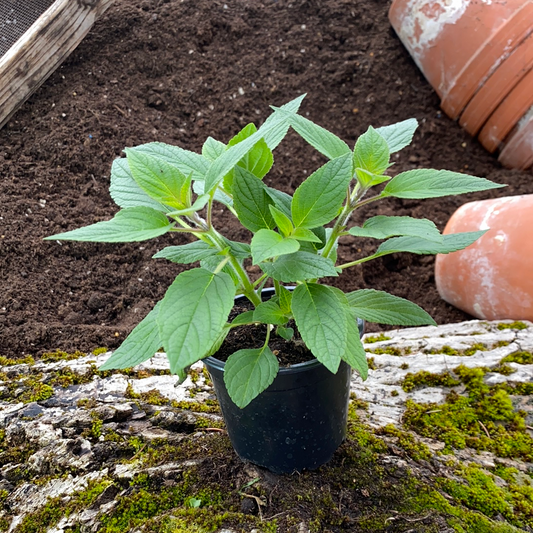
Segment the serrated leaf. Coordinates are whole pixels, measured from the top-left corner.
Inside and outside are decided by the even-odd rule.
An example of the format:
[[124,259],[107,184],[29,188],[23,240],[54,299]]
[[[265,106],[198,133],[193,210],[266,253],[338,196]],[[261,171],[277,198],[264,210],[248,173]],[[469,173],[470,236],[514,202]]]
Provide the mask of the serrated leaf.
[[232,255],[238,259],[241,260],[251,257],[251,249],[249,244],[240,242],[234,241],[224,238],[224,241],[230,248]]
[[[219,188],[217,188],[214,193],[213,198],[216,201],[223,204],[233,210],[233,201],[232,197],[225,193]],[[195,181],[193,184],[193,190],[199,197],[204,195],[204,189],[205,189],[203,181]]]
[[191,176],[193,180],[203,180],[209,168],[210,164],[208,160],[201,155],[169,144],[158,142],[153,142],[141,145],[131,149],[138,152],[157,157],[176,167],[186,176]]
[[385,239],[395,236],[416,236],[436,242],[442,242],[442,236],[434,223],[427,219],[417,219],[405,216],[376,216],[366,220],[362,227],[353,227],[348,230],[350,234],[357,237],[369,237],[379,239]]
[[158,321],[161,339],[169,360],[172,373],[192,364],[204,356],[220,335],[233,306],[235,293],[235,286],[230,276],[223,272],[214,274],[202,268],[197,268],[180,273],[167,291],[162,301]]
[[264,229],[260,229],[253,237],[251,241],[251,248],[253,264],[257,264],[267,259],[296,252],[300,247],[300,246],[297,240],[285,238],[275,231]]
[[292,299],[292,310],[297,327],[306,345],[316,358],[333,373],[337,372],[341,359],[345,352],[348,329],[346,311],[340,304],[337,295],[330,287],[313,283],[305,283],[295,288]]
[[[235,145],[230,147],[211,164],[205,176],[205,192],[211,192],[222,180],[246,155],[259,141],[271,131],[279,132],[283,130],[286,120],[278,116],[273,118],[269,121],[267,120],[259,130]],[[265,137],[265,142],[269,143]]]
[[117,213],[113,219],[96,223],[85,227],[46,237],[45,240],[69,240],[91,242],[133,242],[147,240],[160,236],[167,232],[174,226],[163,213],[148,207],[132,207],[123,209]]
[[279,305],[275,301],[271,299],[258,305],[254,312],[254,320],[266,324],[283,325],[287,323],[288,319],[283,312]]
[[269,276],[276,280],[288,283],[314,279],[329,276],[338,276],[338,273],[333,262],[330,259],[308,252],[299,251],[292,254],[280,256],[275,262],[264,262],[259,265],[262,270]]
[[500,185],[485,179],[445,170],[421,169],[416,169],[401,173],[388,182],[381,194],[384,197],[390,196],[408,199],[416,199],[433,198],[486,190],[504,187],[506,185]]
[[[390,155],[387,142],[375,129],[370,126],[366,132],[358,138],[354,149],[353,158],[354,168],[359,168],[374,175],[382,175],[388,167]],[[365,181],[364,185],[367,185]]]
[[283,109],[274,107],[276,112],[285,115],[288,119],[289,123],[298,134],[317,150],[328,158],[333,159],[340,157],[351,152],[349,146],[342,140],[331,132],[300,115],[293,113],[289,113]]
[[322,240],[311,230],[299,227],[294,229],[290,236],[290,238],[306,242],[318,243],[322,243]]
[[277,326],[276,330],[276,334],[282,338],[288,341],[290,341],[294,336],[294,329],[281,326]]
[[188,264],[203,260],[207,257],[218,254],[218,250],[204,242],[200,241],[196,241],[191,243],[183,245],[166,247],[152,256],[154,259],[161,258],[166,259],[176,263],[184,264]]
[[236,166],[234,180],[234,207],[238,215],[240,222],[248,229],[253,232],[263,229],[273,229],[275,226],[275,222],[268,206],[273,204],[273,202],[265,190],[266,187],[263,182],[248,171]]
[[400,150],[409,145],[418,126],[418,122],[415,118],[411,118],[395,124],[394,124],[378,128],[375,130],[386,140],[391,154]]
[[292,223],[289,217],[287,216],[281,211],[274,206],[269,204],[270,211],[279,230],[282,235],[286,237],[291,234],[294,228]]
[[183,209],[186,205],[191,182],[191,178],[186,176],[177,168],[162,159],[131,149],[126,149],[127,160],[133,177],[139,186],[153,199],[163,204],[168,205],[176,209]]
[[128,162],[124,157],[113,161],[111,172],[111,178],[109,190],[112,199],[120,208],[139,207],[149,207],[159,211],[166,212],[170,209],[151,198],[141,189],[134,179],[131,173]]
[[279,304],[281,309],[284,314],[289,314],[291,311],[292,292],[283,286],[279,286]]
[[467,232],[454,234],[444,235],[441,242],[437,242],[417,237],[398,237],[392,238],[382,243],[379,247],[375,255],[379,256],[392,253],[401,252],[408,252],[422,255],[445,254],[457,251],[466,248],[484,234],[487,230],[473,232]]
[[214,355],[218,352],[225,340],[231,328],[230,328],[229,324],[225,324],[221,332],[207,352],[201,357],[203,359]]
[[243,325],[247,325],[255,323],[254,316],[254,312],[252,309],[251,311],[247,311],[240,314],[235,317],[231,323],[231,327],[235,327]]
[[347,188],[351,178],[351,167],[350,154],[346,154],[327,163],[312,174],[298,187],[293,196],[291,208],[293,222],[295,226],[310,229],[326,224],[336,217],[346,197]]
[[345,349],[341,357],[346,362],[354,369],[358,371],[363,380],[366,380],[368,373],[368,363],[365,351],[360,339],[361,334],[359,329],[357,320],[350,306],[346,295],[339,289],[331,287],[331,289],[338,299],[340,308],[345,311],[347,323],[347,335]]
[[241,409],[245,407],[255,398],[272,384],[279,370],[279,364],[277,359],[267,345],[258,349],[243,349],[236,352],[229,357],[225,365],[224,372],[224,381],[229,395],[235,404]]
[[402,326],[410,326],[437,325],[429,314],[417,305],[405,299],[395,296],[383,291],[379,291],[371,289],[363,289],[346,294],[349,303],[355,315],[369,322]]
[[182,216],[189,216],[198,211],[202,210],[208,203],[210,199],[210,195],[205,194],[204,195],[198,196],[194,203],[188,207],[183,207],[185,208],[172,211],[167,213],[167,216],[171,217]]
[[[264,124],[260,127],[259,131],[263,133],[263,137],[272,152],[277,147],[286,134],[289,128],[289,124],[287,120],[278,121],[279,117],[273,112],[266,120]],[[306,95],[304,94],[281,106],[280,109],[287,112],[293,113],[297,113],[302,102]]]
[[291,217],[291,209],[292,197],[288,194],[278,190],[270,187],[266,187],[265,190],[269,197],[272,199],[274,206],[290,219]]
[[216,160],[226,149],[226,145],[212,137],[208,137],[204,143],[202,147],[202,154],[204,158],[212,162]]
[[[273,162],[272,152],[269,148],[264,139],[259,139],[255,145],[249,150],[237,164],[239,166],[247,170],[261,180],[266,175],[272,166]],[[228,142],[228,148],[234,146],[254,134],[257,130],[254,124],[249,124]],[[223,184],[224,188],[227,192],[232,193],[233,189],[234,169],[224,176]]]
[[162,344],[159,333],[157,319],[162,302],[158,302],[152,310],[131,332],[121,345],[99,369],[100,371],[133,367],[149,359],[154,356],[155,352],[161,348]]

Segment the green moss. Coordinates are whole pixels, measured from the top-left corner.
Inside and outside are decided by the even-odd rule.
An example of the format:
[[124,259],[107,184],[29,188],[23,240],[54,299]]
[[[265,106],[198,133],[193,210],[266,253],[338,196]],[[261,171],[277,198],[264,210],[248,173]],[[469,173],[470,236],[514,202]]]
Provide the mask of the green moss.
[[372,357],[367,357],[367,360],[368,368],[372,370],[376,370],[377,366],[376,367],[375,359]]
[[432,458],[432,453],[428,446],[423,443],[412,434],[401,430],[391,424],[389,424],[377,431],[376,433],[391,436],[397,438],[397,444],[407,452],[409,456],[416,460],[428,460]]
[[505,388],[500,386],[490,387],[483,383],[483,376],[488,369],[482,368],[471,369],[461,365],[453,371],[465,385],[468,396],[461,396],[453,391],[448,395],[444,404],[418,404],[409,400],[407,402],[403,420],[406,428],[411,429],[424,436],[439,439],[447,445],[448,449],[470,447],[478,450],[493,451],[497,456],[519,458],[529,461],[533,460],[533,440],[527,432],[523,413],[514,411],[511,399]]
[[402,349],[392,346],[384,348],[379,347],[374,349],[367,349],[366,352],[378,355],[382,355],[387,354],[385,355],[401,356],[408,355],[412,352],[410,346],[402,350]]
[[[54,392],[52,387],[40,381],[43,375],[31,376],[15,383],[11,383],[9,387],[11,393],[14,394],[14,400],[18,402],[28,403],[42,401],[46,400],[52,397]],[[21,388],[22,388],[22,392],[17,392]]]
[[442,354],[454,356],[456,355],[460,355],[460,352],[457,350],[452,348],[448,345],[444,345],[441,349],[437,350],[437,349],[430,350],[429,353],[434,354]]
[[352,407],[357,410],[363,410],[367,411],[369,407],[369,403],[357,397],[357,395],[353,392],[351,393],[350,394],[350,398]]
[[462,351],[462,355],[467,356],[471,356],[478,352],[479,351],[485,351],[488,349],[487,348],[484,344],[480,343],[475,343],[470,347]]
[[524,322],[520,321],[515,321],[511,323],[501,323],[497,325],[498,330],[514,329],[519,330],[527,329],[527,325]]
[[414,374],[408,373],[404,378],[401,385],[403,390],[407,392],[410,392],[416,388],[423,387],[453,387],[458,385],[461,383],[448,372],[446,372],[439,374],[432,373],[425,371],[420,371]]
[[68,353],[63,351],[57,350],[58,351],[44,353],[41,357],[42,360],[50,362],[65,361],[75,360],[86,356],[86,354],[79,351],[72,353]]
[[193,412],[204,413],[220,414],[220,408],[218,402],[215,400],[206,400],[202,402],[184,401],[177,401],[173,400],[171,403],[172,407],[180,409],[188,410]]
[[395,397],[399,396],[399,392],[396,390],[392,390],[390,394],[391,394],[391,396]]
[[140,393],[135,392],[133,388],[129,382],[124,395],[127,398],[140,400],[143,402],[153,405],[168,405],[171,403],[170,400],[163,395],[156,389],[152,389],[148,391]]
[[93,398],[82,398],[76,402],[77,407],[85,409],[90,409],[95,408],[98,404],[98,402]]
[[99,347],[92,350],[92,354],[96,356],[106,353],[109,351],[108,348],[104,347]]
[[28,355],[23,357],[15,359],[4,357],[6,356],[0,356],[0,366],[12,366],[16,365],[23,364],[33,365],[35,362],[34,358],[30,355]]
[[533,353],[525,351],[517,351],[510,354],[503,358],[500,362],[503,363],[514,362],[519,364],[526,365],[533,364]]
[[364,340],[364,344],[374,343],[389,340],[392,338],[387,336],[382,333],[381,333],[377,336],[366,336]]
[[405,370],[409,368],[409,364],[407,363],[402,363],[400,366],[401,369]]

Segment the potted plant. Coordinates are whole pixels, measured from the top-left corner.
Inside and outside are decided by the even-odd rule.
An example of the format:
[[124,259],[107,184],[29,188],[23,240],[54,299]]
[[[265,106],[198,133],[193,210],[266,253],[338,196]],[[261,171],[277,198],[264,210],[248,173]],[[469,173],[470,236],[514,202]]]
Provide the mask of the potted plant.
[[[368,131],[358,139],[353,150],[341,139],[297,113],[303,96],[275,110],[258,130],[250,123],[226,144],[208,137],[200,154],[158,142],[125,149],[126,158],[114,160],[109,193],[121,209],[111,220],[48,237],[52,240],[111,242],[143,241],[169,232],[189,234],[194,242],[164,248],[154,256],[187,265],[199,261],[201,266],[180,272],[164,296],[105,363],[101,369],[130,368],[148,359],[162,347],[168,356],[171,372],[183,375],[186,368],[203,358],[212,374],[231,440],[240,456],[278,472],[317,467],[328,460],[344,438],[351,368],[367,379],[367,362],[355,317],[384,324],[405,325],[435,324],[429,315],[415,304],[381,291],[366,289],[347,294],[319,280],[338,276],[351,267],[384,255],[403,251],[419,254],[450,253],[472,244],[484,231],[442,236],[432,221],[407,217],[371,217],[361,227],[348,225],[354,210],[387,197],[418,199],[471,192],[500,187],[488,180],[442,170],[412,170],[389,177],[390,155],[409,144],[418,123],[413,119]],[[273,164],[273,152],[291,127],[329,160],[299,185],[293,196],[266,185],[262,180]],[[373,254],[344,264],[337,264],[337,247],[340,236],[383,240]],[[251,234],[250,242],[232,242],[219,231],[213,205],[221,202]],[[250,346],[244,342],[223,362],[219,358],[232,335],[241,328],[253,328],[261,334]],[[297,349],[304,355],[288,368],[280,368],[279,357]],[[251,279],[245,267],[249,262],[259,267],[258,279]],[[229,317],[238,299],[250,303]],[[268,283],[270,294],[262,292]]]

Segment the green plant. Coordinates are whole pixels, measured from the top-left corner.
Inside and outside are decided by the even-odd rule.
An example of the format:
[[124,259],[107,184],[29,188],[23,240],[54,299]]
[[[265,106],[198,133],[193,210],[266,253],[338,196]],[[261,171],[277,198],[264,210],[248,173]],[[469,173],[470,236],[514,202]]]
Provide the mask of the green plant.
[[[172,372],[180,373],[194,362],[216,352],[232,327],[260,323],[267,324],[266,337],[256,349],[240,349],[227,359],[224,376],[229,393],[238,407],[244,407],[271,383],[278,372],[278,360],[268,346],[270,335],[278,335],[290,342],[295,331],[288,324],[292,318],[310,352],[334,374],[344,359],[366,379],[367,363],[354,316],[373,322],[397,325],[419,325],[436,324],[428,314],[413,303],[381,291],[366,289],[345,294],[332,286],[318,283],[319,278],[336,277],[348,268],[385,255],[400,252],[420,254],[448,253],[467,247],[485,231],[442,236],[432,221],[403,216],[370,218],[361,226],[347,227],[354,210],[387,197],[417,200],[502,187],[484,179],[443,170],[411,169],[392,178],[385,174],[391,165],[390,156],[410,143],[417,125],[415,118],[376,129],[371,127],[357,141],[353,150],[341,139],[297,113],[303,96],[275,110],[259,130],[250,123],[226,144],[209,137],[199,154],[161,143],[149,143],[125,150],[126,158],[116,159],[112,165],[110,195],[121,209],[113,219],[52,236],[47,239],[105,242],[143,241],[171,232],[191,235],[196,241],[165,248],[153,256],[186,265],[199,261],[201,266],[180,273],[163,297],[101,368],[129,368],[146,360],[162,347],[166,350]],[[270,187],[262,181],[274,162],[272,153],[291,127],[329,160],[298,187],[293,196]],[[253,235],[250,243],[230,241],[216,229],[215,202],[221,202]],[[383,240],[374,253],[343,264],[337,264],[337,246],[341,236]],[[236,295],[243,294],[255,308],[227,322]],[[251,260],[263,272],[255,282],[249,278],[243,262]],[[260,292],[269,279],[277,294],[270,301],[262,302]],[[366,193],[386,183],[371,197]],[[284,284],[297,285],[291,293]]]

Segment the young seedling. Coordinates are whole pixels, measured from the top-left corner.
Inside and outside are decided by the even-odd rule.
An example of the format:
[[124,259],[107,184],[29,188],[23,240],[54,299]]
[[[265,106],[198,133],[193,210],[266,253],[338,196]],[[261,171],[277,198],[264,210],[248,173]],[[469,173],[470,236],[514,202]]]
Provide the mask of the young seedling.
[[[105,363],[101,370],[132,367],[150,358],[160,347],[166,351],[172,372],[179,373],[202,358],[215,354],[232,328],[257,323],[267,324],[265,336],[254,349],[241,349],[229,356],[223,374],[230,397],[241,409],[271,384],[279,370],[278,360],[268,345],[273,334],[292,342],[293,330],[287,326],[292,318],[306,346],[319,361],[335,374],[343,359],[366,380],[368,368],[355,317],[378,323],[406,326],[436,324],[418,305],[381,291],[364,289],[347,293],[317,280],[340,276],[348,268],[385,255],[400,252],[420,254],[444,254],[463,249],[480,237],[485,231],[442,235],[432,221],[404,216],[373,216],[361,226],[349,226],[352,213],[370,203],[389,198],[425,199],[503,187],[485,179],[444,170],[417,169],[389,176],[390,155],[410,144],[418,122],[414,119],[375,129],[371,127],[357,140],[353,151],[343,140],[297,113],[303,96],[275,110],[259,129],[250,123],[226,144],[208,137],[200,154],[157,142],[126,149],[126,158],[116,159],[112,165],[110,195],[121,209],[111,220],[47,237],[51,240],[110,242],[144,241],[168,233],[186,233],[197,239],[188,244],[166,247],[153,256],[186,265],[200,261],[200,267],[180,272],[164,296]],[[266,185],[263,179],[273,165],[273,152],[291,127],[329,160],[299,185],[293,196]],[[373,254],[345,263],[337,263],[337,247],[341,235],[382,241]],[[219,201],[253,234],[250,243],[231,241],[221,233],[213,206]],[[236,295],[244,295],[255,308],[239,315],[230,323],[228,319]],[[260,278],[252,282],[243,264],[250,261],[261,269]],[[260,290],[268,283],[275,287],[275,297],[263,303]],[[291,292],[286,284],[296,286]]]

